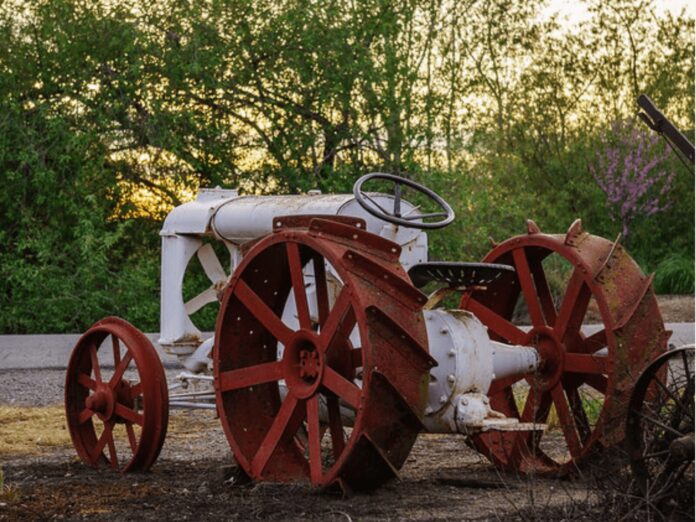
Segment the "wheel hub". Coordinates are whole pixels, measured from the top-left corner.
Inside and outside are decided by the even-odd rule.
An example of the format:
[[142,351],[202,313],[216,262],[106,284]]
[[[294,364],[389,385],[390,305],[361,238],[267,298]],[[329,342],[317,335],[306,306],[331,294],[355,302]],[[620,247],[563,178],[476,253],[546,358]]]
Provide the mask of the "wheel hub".
[[85,399],[85,406],[96,413],[101,420],[109,420],[113,414],[115,403],[114,395],[110,387],[104,383],[100,383],[97,387],[94,393]]
[[300,330],[295,333],[285,349],[283,356],[283,364],[286,383],[290,392],[294,394],[297,398],[304,399],[313,395],[321,383],[325,362],[325,357],[323,353],[318,347],[320,343],[317,335],[313,332],[305,330]]
[[531,379],[534,379],[534,383],[540,391],[546,391],[552,389],[559,381],[563,372],[565,356],[565,346],[558,338],[553,329],[547,326],[534,327],[528,334],[527,337],[526,345],[533,346],[537,349],[541,363],[537,372]]

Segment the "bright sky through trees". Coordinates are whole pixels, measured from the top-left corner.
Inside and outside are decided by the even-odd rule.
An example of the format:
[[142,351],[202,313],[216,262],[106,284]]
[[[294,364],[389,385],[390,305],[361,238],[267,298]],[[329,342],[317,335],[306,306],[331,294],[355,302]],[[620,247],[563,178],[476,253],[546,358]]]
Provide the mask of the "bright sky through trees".
[[[589,19],[590,15],[587,8],[587,3],[576,0],[550,0],[547,7],[544,9],[542,17],[548,17],[555,13],[559,13],[559,18],[562,23],[568,27]],[[696,16],[696,3],[692,0],[654,0],[652,4],[659,15],[669,12],[675,16],[685,9],[687,14],[692,17]]]

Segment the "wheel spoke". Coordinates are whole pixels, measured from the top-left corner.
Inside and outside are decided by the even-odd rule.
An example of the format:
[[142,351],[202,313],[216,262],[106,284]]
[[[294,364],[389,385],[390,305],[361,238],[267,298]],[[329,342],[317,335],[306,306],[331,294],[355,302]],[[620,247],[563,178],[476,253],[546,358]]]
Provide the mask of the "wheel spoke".
[[573,353],[566,353],[565,358],[564,370],[567,372],[589,374],[609,374],[609,357],[604,355],[604,356]]
[[584,443],[586,442],[591,434],[591,428],[577,387],[566,387],[565,390],[570,406],[571,411],[580,436],[580,440]]
[[693,378],[693,367],[689,363],[686,349],[681,351],[681,356],[683,364],[684,371],[687,381],[686,389],[690,389],[692,384]]
[[526,338],[526,334],[517,327],[492,310],[480,303],[472,297],[470,297],[466,308],[470,311],[480,320],[493,332],[513,344],[523,344]]
[[109,387],[114,388],[121,380],[133,357],[129,349],[121,360],[109,382]]
[[652,381],[656,382],[661,388],[672,400],[678,407],[681,410],[688,416],[692,419],[694,419],[694,413],[688,408],[683,404],[682,397],[676,396],[674,394],[655,374],[652,379]]
[[89,420],[93,416],[95,412],[89,409],[90,408],[86,408],[82,410],[78,416],[78,424],[83,424]]
[[575,425],[574,420],[570,412],[567,400],[562,386],[558,383],[551,391],[553,399],[564,436],[572,457],[578,457],[581,452],[581,445]]
[[114,363],[114,367],[117,367],[119,364],[121,359],[120,352],[120,346],[119,342],[118,337],[112,334],[111,336],[112,340],[112,344]]
[[264,470],[271,456],[291,425],[291,421],[296,419],[300,404],[297,398],[291,394],[287,394],[270,427],[259,447],[251,463],[252,470],[256,476],[260,475]]
[[548,391],[540,392],[533,386],[530,388],[523,412],[520,419],[523,422],[544,423],[547,419],[552,401],[551,395]]
[[326,397],[329,420],[329,425],[333,450],[334,460],[338,460],[345,447],[345,443],[341,418],[339,401],[337,397],[333,395],[330,395]]
[[344,287],[340,292],[336,300],[320,333],[320,349],[326,352],[333,344],[339,333],[343,334],[346,338],[355,325],[355,318],[353,313],[347,313],[352,309],[349,291]]
[[289,268],[299,323],[301,328],[306,329],[311,329],[311,322],[310,318],[302,263],[298,244],[290,241],[286,246]]
[[137,449],[137,441],[132,422],[126,422],[125,424],[131,450],[134,455]]
[[89,349],[89,354],[93,371],[95,376],[95,380],[98,384],[102,382],[101,373],[98,359],[96,346],[94,344],[90,344]]
[[130,408],[127,407],[120,403],[115,403],[114,409],[114,413],[120,417],[130,422],[138,425],[143,426],[144,422],[144,416]]
[[538,256],[528,259],[529,267],[533,277],[534,283],[541,306],[548,325],[554,325],[557,319],[557,313],[551,291],[542,264],[542,258]]
[[110,462],[113,469],[118,469],[118,458],[113,435],[113,431],[111,431],[107,440],[107,442],[110,458]]
[[279,341],[286,345],[292,333],[292,332],[272,310],[266,304],[242,279],[238,279],[235,287],[234,294],[256,319]]
[[143,391],[143,387],[141,382],[131,386],[130,391],[130,397],[132,401],[134,399],[141,395]]
[[406,216],[401,216],[401,218],[410,221],[420,219],[424,219],[440,217],[447,217],[448,214],[444,212],[437,212],[433,213],[418,214]]
[[363,352],[362,348],[356,348],[351,350],[351,356],[352,364],[353,368],[358,368],[363,366]]
[[[552,401],[551,395],[548,391],[540,392],[533,384],[530,388],[520,420],[522,422],[528,423],[543,424],[547,419]],[[533,432],[519,432],[514,440],[514,444],[509,457],[511,461],[519,463],[523,460],[523,455],[529,453],[530,449],[534,448],[538,445],[539,439]]]
[[270,362],[228,371],[220,372],[219,384],[219,388],[221,392],[239,389],[276,381],[282,378],[282,365],[280,360]]
[[544,326],[544,317],[533,280],[526,254],[524,248],[518,248],[513,251],[513,257],[518,276],[532,324],[535,326]]
[[314,395],[306,401],[307,413],[308,443],[309,447],[309,458],[311,482],[316,485],[320,483],[322,474],[321,447],[320,425],[319,416],[319,395]]
[[393,215],[397,217],[401,217],[401,185],[397,183],[394,186],[394,206]]
[[326,273],[326,268],[324,258],[317,253],[313,258],[314,275],[315,279],[316,294],[318,314],[318,320],[320,327],[323,327],[329,315],[329,308],[328,291]]
[[103,423],[104,429],[102,433],[97,442],[92,450],[91,457],[93,461],[98,462],[99,457],[111,436],[113,424],[107,421]]
[[325,387],[337,395],[352,407],[358,409],[360,404],[361,392],[360,388],[353,383],[349,381],[330,367],[326,365],[324,372],[323,383]]
[[594,353],[603,348],[607,346],[606,329],[602,329],[587,337],[585,340],[584,352],[590,354]]
[[559,339],[564,339],[567,334],[575,333],[579,331],[581,325],[587,310],[591,296],[590,288],[585,284],[582,272],[580,268],[576,268],[571,277],[560,307],[557,320],[554,329]]
[[91,390],[96,390],[96,381],[92,379],[87,375],[81,372],[77,376],[77,382],[82,386]]
[[362,195],[373,204],[380,210],[381,210],[383,214],[390,215],[392,215],[387,211],[378,203],[370,196],[366,193],[365,192],[361,192],[361,196]]
[[585,374],[583,377],[584,382],[596,390],[605,395],[607,390],[608,380],[605,376],[597,374]]
[[661,421],[641,411],[639,413],[642,418],[646,421],[678,437],[684,436],[684,434],[667,425]]

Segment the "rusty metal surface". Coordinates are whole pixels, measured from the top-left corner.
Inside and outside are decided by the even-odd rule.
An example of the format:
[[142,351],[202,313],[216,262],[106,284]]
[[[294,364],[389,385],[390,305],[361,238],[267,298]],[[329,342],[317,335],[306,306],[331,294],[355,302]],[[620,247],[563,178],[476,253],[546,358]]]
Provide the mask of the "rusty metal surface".
[[[625,436],[624,425],[630,393],[640,371],[648,362],[665,350],[667,337],[649,276],[645,276],[619,243],[588,234],[579,220],[572,224],[566,235],[544,235],[534,223],[528,224],[528,233],[508,240],[496,246],[485,258],[485,262],[504,263],[514,265],[518,274],[501,278],[490,285],[486,291],[473,291],[464,295],[460,306],[475,313],[488,327],[492,338],[501,342],[534,346],[538,349],[542,359],[541,371],[527,381],[528,386],[515,386],[515,379],[493,381],[489,394],[493,408],[507,415],[520,418],[522,422],[546,423],[554,407],[568,449],[561,455],[553,455],[544,448],[544,437],[528,433],[489,433],[474,438],[476,447],[502,469],[527,472],[569,472],[590,457],[622,441]],[[570,263],[572,273],[559,306],[553,301],[543,261],[554,253]],[[587,337],[580,329],[590,301],[594,301],[602,318],[603,329]],[[510,322],[520,294],[527,307],[532,324],[531,331],[525,332]],[[589,402],[601,412],[588,412]]]
[[[65,402],[67,423],[74,446],[80,458],[89,466],[98,467],[105,465],[122,472],[147,470],[153,465],[158,456],[166,435],[168,419],[168,401],[166,379],[162,365],[155,349],[145,335],[127,322],[117,317],[108,317],[96,323],[80,338],[71,355],[67,370],[65,384]],[[114,372],[106,372],[104,352],[108,352],[107,360],[114,361]],[[137,381],[125,378],[137,374]]]
[[[365,232],[344,224],[315,218],[306,230],[282,227],[253,246],[236,271],[225,293],[218,318],[213,359],[218,410],[226,436],[239,464],[252,479],[284,482],[305,480],[318,487],[338,486],[346,490],[372,489],[395,474],[405,460],[421,426],[419,418],[425,408],[429,369],[434,363],[427,351],[427,338],[420,307],[426,298],[412,287],[398,260],[399,246],[374,235],[365,245]],[[311,262],[316,280],[317,317],[310,316],[302,268]],[[281,319],[284,304],[292,291],[297,305],[299,329],[289,329]],[[344,284],[334,303],[329,303],[325,274],[330,265]],[[353,430],[347,433],[338,406],[355,411]],[[361,346],[352,346],[349,336],[357,325]],[[283,399],[278,381],[283,380],[289,391]],[[324,407],[328,423],[320,423]]]

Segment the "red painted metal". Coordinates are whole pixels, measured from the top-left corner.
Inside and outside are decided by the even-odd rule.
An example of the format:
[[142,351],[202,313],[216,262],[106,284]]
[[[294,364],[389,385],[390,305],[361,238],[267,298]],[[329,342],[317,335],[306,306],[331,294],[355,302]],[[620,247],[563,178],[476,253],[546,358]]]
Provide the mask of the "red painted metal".
[[[71,354],[65,381],[65,402],[67,423],[74,446],[80,458],[88,465],[94,467],[105,465],[123,472],[148,470],[154,463],[158,456],[166,435],[168,419],[168,395],[165,374],[157,352],[144,334],[124,320],[116,317],[108,317],[96,323],[81,337]],[[114,371],[104,367],[104,351],[113,354]]]
[[[488,327],[491,337],[500,342],[536,346],[542,359],[540,372],[525,379],[494,380],[489,392],[492,408],[525,422],[547,423],[554,408],[567,450],[559,453],[546,443],[554,438],[549,432],[488,432],[474,438],[475,447],[504,470],[528,472],[569,472],[593,455],[622,441],[628,401],[635,380],[646,363],[665,350],[667,337],[651,284],[652,278],[645,276],[620,245],[586,233],[578,219],[564,236],[542,234],[534,223],[528,225],[528,234],[512,238],[496,246],[485,258],[485,262],[510,264],[516,268],[516,274],[505,276],[494,282],[485,290],[475,290],[463,296],[461,306],[473,312]],[[545,267],[552,257],[566,260],[572,271],[559,304],[554,302]],[[591,336],[582,335],[580,328],[591,300],[601,314],[602,328]],[[525,304],[531,321],[531,330],[527,333],[510,321],[519,299]]]
[[[344,223],[315,218],[300,228],[280,227],[252,247],[235,272],[225,292],[217,322],[213,361],[218,411],[225,432],[238,463],[252,479],[283,482],[308,480],[315,487],[336,485],[349,490],[372,489],[394,475],[405,460],[421,428],[419,418],[426,404],[429,369],[434,363],[427,351],[427,338],[419,303],[426,299],[408,283],[408,277],[398,261],[399,246],[375,236],[366,244],[364,231]],[[311,317],[302,269],[312,264],[316,280],[316,317]],[[290,328],[280,317],[291,291],[297,304],[299,329]],[[326,265],[333,267],[344,285],[330,308]],[[356,418],[349,433],[340,409],[352,410]],[[357,325],[361,346],[353,346],[348,336]],[[289,389],[282,399],[279,386],[281,379]],[[320,411],[324,411],[328,426],[320,425]],[[362,378],[362,388],[354,382],[358,371]],[[385,290],[382,280],[395,281]],[[278,355],[278,344],[283,343],[282,357]]]

